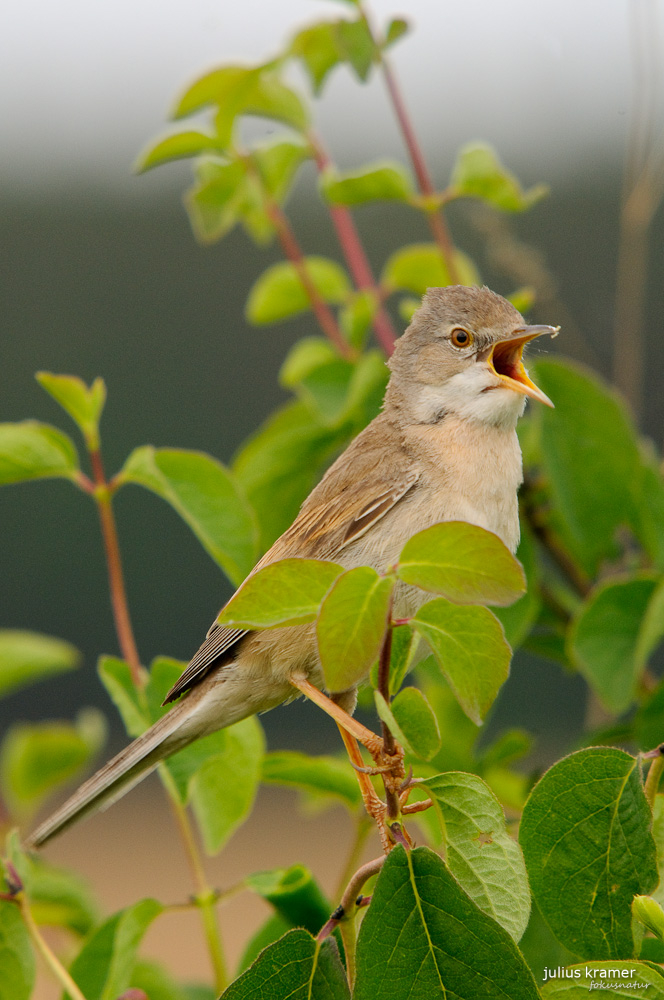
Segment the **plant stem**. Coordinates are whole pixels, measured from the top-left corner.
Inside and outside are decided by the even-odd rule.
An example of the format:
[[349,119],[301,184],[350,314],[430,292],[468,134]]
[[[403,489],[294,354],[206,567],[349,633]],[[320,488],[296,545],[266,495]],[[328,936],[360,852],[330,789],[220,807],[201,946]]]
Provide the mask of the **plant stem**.
[[[346,206],[340,205],[328,204],[328,209],[350,272],[358,289],[371,291],[375,294],[378,305],[373,322],[374,329],[379,342],[388,355],[392,353],[397,335],[388,314],[381,301],[381,294],[376,282],[350,210]],[[331,166],[331,161],[317,134],[310,133],[308,137],[314,153],[315,162],[320,173]]]
[[654,808],[655,800],[664,768],[664,757],[660,749],[660,753],[651,763],[647,776],[645,784],[645,796],[652,810]]
[[339,897],[350,880],[358,865],[367,837],[373,826],[371,818],[360,812],[355,819],[355,830],[349,853],[334,894],[334,898]]
[[95,484],[94,496],[99,515],[106,557],[111,601],[117,636],[122,655],[129,665],[133,683],[140,691],[144,684],[144,675],[136,644],[128,606],[116,524],[112,504],[111,494],[106,479],[100,450],[96,449],[89,452]]
[[[141,665],[135,641],[127,600],[116,524],[112,506],[111,490],[105,476],[102,458],[99,447],[89,451],[95,486],[93,494],[98,508],[107,562],[110,594],[118,640],[123,656],[130,668],[133,683],[139,693],[144,691],[146,674]],[[180,801],[176,787],[168,769],[162,763],[159,770],[183,843],[197,891],[196,903],[200,911],[209,952],[215,976],[217,991],[222,992],[228,982],[220,935],[215,912],[216,896],[208,885],[203,865],[187,813]]]
[[344,948],[344,952],[346,964],[346,974],[349,986],[352,992],[354,987],[356,975],[357,926],[356,921],[357,907],[350,916],[339,924],[339,928]]
[[[413,168],[421,194],[427,198],[434,196],[436,192],[423,152],[418,140],[394,72],[383,50],[380,57],[380,64],[386,86]],[[434,239],[440,251],[452,284],[458,284],[460,279],[454,256],[454,249],[441,210],[437,209],[426,212],[427,220]],[[358,3],[359,11],[366,21],[375,44],[379,44],[366,12],[362,3]]]
[[637,419],[641,416],[643,399],[644,361],[645,346],[643,332],[648,263],[648,239],[650,226],[664,194],[661,153],[657,151],[655,142],[657,98],[660,89],[657,41],[656,4],[651,1],[630,4],[634,80],[632,110],[621,206],[619,252],[616,289],[614,336],[614,380],[627,399]]
[[14,898],[19,906],[21,914],[29,934],[37,950],[56,979],[72,1000],[86,1000],[80,989],[47,943],[34,919],[24,892],[22,891]]
[[297,241],[288,219],[277,202],[266,196],[266,207],[268,214],[276,228],[278,237],[285,255],[291,261],[311,303],[312,309],[321,328],[335,346],[343,358],[351,359],[354,355],[354,351],[344,338],[333,314],[330,308],[320,295],[310,276],[304,255]]
[[206,941],[215,978],[215,989],[219,994],[228,986],[228,976],[219,927],[215,911],[216,895],[209,886],[203,864],[186,809],[181,802],[172,776],[163,762],[159,767],[160,777],[168,794],[168,798],[189,863],[196,890],[195,902],[200,911]]

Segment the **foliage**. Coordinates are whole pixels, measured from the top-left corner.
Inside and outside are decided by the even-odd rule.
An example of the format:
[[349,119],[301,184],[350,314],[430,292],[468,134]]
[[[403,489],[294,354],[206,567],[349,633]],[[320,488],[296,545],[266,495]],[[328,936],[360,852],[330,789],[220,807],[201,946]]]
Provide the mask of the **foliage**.
[[[531,998],[580,996],[586,980],[622,979],[664,997],[664,889],[664,796],[657,794],[663,759],[655,750],[644,789],[642,755],[664,738],[664,688],[648,665],[664,636],[664,488],[653,446],[641,441],[623,402],[595,374],[561,360],[538,361],[534,375],[557,409],[536,408],[520,425],[526,468],[518,561],[496,536],[467,523],[444,523],[412,535],[393,566],[350,568],[322,559],[287,559],[258,569],[242,584],[261,552],[284,530],[329,460],[379,411],[387,376],[384,361],[396,334],[392,314],[409,317],[427,286],[482,283],[476,263],[451,242],[443,211],[450,202],[472,197],[502,212],[525,212],[545,193],[541,184],[526,191],[488,146],[476,143],[461,149],[446,188],[436,191],[410,126],[403,130],[413,168],[383,159],[342,172],[331,161],[313,125],[313,104],[290,84],[289,65],[299,64],[317,97],[340,65],[362,81],[379,72],[398,94],[387,52],[409,29],[401,18],[375,33],[360,0],[346,0],[341,16],[305,27],[272,59],[256,66],[221,65],[191,84],[175,105],[174,118],[197,121],[156,141],[139,158],[142,171],[182,158],[193,159],[195,181],[185,200],[194,232],[203,243],[219,240],[239,224],[259,247],[277,239],[286,259],[265,269],[248,292],[246,318],[258,327],[308,312],[319,327],[290,350],[278,377],[293,397],[246,442],[228,468],[209,455],[179,449],[138,447],[110,479],[103,472],[99,426],[107,395],[102,378],[87,386],[75,376],[38,373],[40,385],[79,427],[87,458],[63,430],[33,421],[0,424],[0,484],[62,477],[93,500],[101,517],[121,656],[101,656],[98,673],[130,736],[139,736],[166,712],[162,703],[184,665],[165,656],[142,668],[129,624],[113,511],[116,492],[137,483],[171,505],[238,589],[218,620],[233,631],[312,626],[327,689],[340,692],[370,677],[363,703],[374,705],[386,737],[402,743],[409,778],[386,784],[388,854],[352,876],[341,903],[325,898],[312,872],[302,866],[250,874],[242,887],[262,897],[272,914],[249,942],[233,980],[224,966],[215,913],[217,899],[201,874],[195,897],[215,974],[214,986],[184,986],[138,954],[145,931],[165,911],[163,902],[145,899],[102,919],[78,876],[23,853],[16,834],[7,834],[0,903],[0,1000],[29,1000],[35,977],[34,949],[41,954],[72,1000],[183,1000],[243,997],[375,1000],[434,996]],[[369,832],[355,773],[342,758],[266,749],[261,723],[252,717],[185,748],[159,767],[195,870],[203,873],[188,809],[208,852],[216,854],[249,817],[260,782],[297,789],[306,805],[345,807],[357,824],[353,858]],[[583,748],[554,764],[535,785],[514,765],[532,749],[529,734],[514,729],[478,746],[479,731],[509,673],[512,650],[520,645],[580,673],[617,726],[586,740],[624,745]],[[74,723],[15,724],[0,746],[1,814],[25,829],[49,797],[80,775],[100,749],[105,725],[97,714],[83,711]],[[34,632],[0,631],[0,695],[78,667],[79,655],[67,642]],[[423,216],[432,238],[397,248],[374,278],[349,209],[373,202],[399,203]],[[300,168],[308,160],[318,169],[318,191],[339,237],[344,263],[302,252],[285,210]],[[394,619],[393,593],[406,584],[426,592],[426,601],[408,618]],[[65,930],[68,946],[56,956],[41,934],[45,924]],[[245,117],[267,120],[269,136],[244,144]],[[532,943],[548,940],[546,955],[564,956],[545,973]],[[414,823],[430,847],[411,848],[409,828]],[[406,112],[400,99],[395,107],[402,129]],[[518,842],[511,821],[522,816]],[[370,898],[361,892],[376,877]]]

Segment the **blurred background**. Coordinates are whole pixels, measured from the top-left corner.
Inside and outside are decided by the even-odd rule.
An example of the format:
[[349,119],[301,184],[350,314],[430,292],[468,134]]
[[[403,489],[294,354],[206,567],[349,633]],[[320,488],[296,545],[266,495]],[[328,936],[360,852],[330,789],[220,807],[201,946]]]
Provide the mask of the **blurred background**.
[[[275,247],[260,251],[239,231],[212,247],[197,246],[180,199],[190,180],[190,165],[178,163],[137,178],[131,168],[142,147],[163,129],[173,98],[192,78],[218,63],[263,61],[296,27],[344,8],[321,0],[242,0],[120,0],[100,2],[34,0],[6,9],[0,48],[0,217],[2,332],[0,355],[0,421],[40,418],[76,433],[32,377],[39,369],[106,379],[109,396],[102,427],[107,470],[113,473],[136,445],[146,444],[202,449],[227,462],[245,437],[286,397],[275,378],[288,346],[314,326],[308,317],[264,331],[249,327],[242,314],[246,294],[257,274],[281,256]],[[540,286],[534,318],[564,327],[555,348],[611,378],[614,370],[614,319],[625,167],[631,148],[633,186],[650,150],[661,171],[662,4],[656,0],[505,0],[501,3],[372,0],[376,20],[401,15],[412,23],[413,34],[394,50],[393,60],[437,184],[445,186],[458,146],[475,138],[489,142],[525,185],[546,181],[551,195],[523,216],[491,217],[465,201],[449,213],[456,243],[477,259],[486,283],[505,295],[515,290],[514,255]],[[99,653],[117,653],[94,505],[66,482],[51,481],[0,490],[0,627],[34,629],[68,639],[83,652],[83,668],[0,702],[0,728],[20,718],[71,717],[83,703],[109,708],[94,669]],[[118,496],[116,507],[134,625],[144,663],[159,653],[188,660],[231,588],[172,510],[139,488],[127,487]],[[378,76],[361,88],[343,66],[335,71],[316,107],[317,125],[339,166],[347,169],[384,156],[407,161]],[[490,725],[524,724],[539,739],[539,760],[548,761],[567,744],[583,718],[582,686],[551,663],[519,655]],[[644,429],[661,445],[664,410],[664,239],[656,172],[645,199],[644,372],[642,383],[625,381]],[[404,206],[383,203],[355,213],[375,269],[402,242],[429,239],[423,220]],[[336,737],[314,710],[291,705],[264,718],[270,745],[329,750]],[[308,253],[339,254],[326,215],[315,199],[314,172],[304,168],[289,209],[299,240]],[[152,825],[149,815],[134,829],[138,791],[108,821],[96,820],[50,856],[67,860],[110,829],[118,838],[130,823],[135,846]],[[121,906],[116,884],[106,887],[108,905]],[[121,726],[112,718],[111,746],[122,742]],[[308,859],[294,857],[270,856],[265,865]],[[100,849],[87,866],[95,878]]]

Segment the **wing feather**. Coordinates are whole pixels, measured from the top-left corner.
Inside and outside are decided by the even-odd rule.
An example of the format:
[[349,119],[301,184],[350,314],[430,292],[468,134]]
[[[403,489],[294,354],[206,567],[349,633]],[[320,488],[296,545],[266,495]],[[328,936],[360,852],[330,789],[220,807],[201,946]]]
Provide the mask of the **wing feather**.
[[[345,547],[360,538],[405,497],[418,481],[420,473],[413,465],[393,429],[379,417],[356,439],[328,471],[303,504],[299,514],[289,529],[278,539],[252,570],[252,574],[266,565],[290,557],[329,559],[337,560]],[[174,700],[197,683],[227,655],[246,634],[247,630],[220,627],[214,622],[206,639],[166,698],[165,704]],[[391,458],[386,467],[386,453]]]

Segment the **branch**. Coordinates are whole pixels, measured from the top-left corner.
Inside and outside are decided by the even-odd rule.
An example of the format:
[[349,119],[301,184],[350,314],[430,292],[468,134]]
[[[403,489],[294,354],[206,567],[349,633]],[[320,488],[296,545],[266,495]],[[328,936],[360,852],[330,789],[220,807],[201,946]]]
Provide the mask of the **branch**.
[[112,504],[111,493],[105,477],[101,453],[98,448],[89,452],[93,472],[95,488],[93,494],[98,509],[106,558],[111,602],[117,636],[122,655],[129,665],[134,685],[140,690],[145,683],[144,674],[136,644],[128,606],[116,524]]
[[[384,53],[381,49],[380,64],[386,86],[414,171],[420,192],[427,200],[437,194],[421,147],[418,140],[395,74]],[[454,249],[441,210],[437,208],[426,213],[429,226],[442,256],[452,284],[458,284],[460,279],[454,256]],[[362,3],[358,3],[358,7],[366,22],[375,45],[381,47]]]
[[[382,303],[380,290],[376,282],[350,210],[346,206],[329,204],[327,206],[348,266],[357,288],[361,290],[369,290],[375,294],[378,307],[373,322],[374,329],[379,342],[388,355],[392,353],[397,335],[387,312]],[[308,137],[313,150],[316,164],[320,173],[331,166],[331,161],[318,136],[311,132]]]

